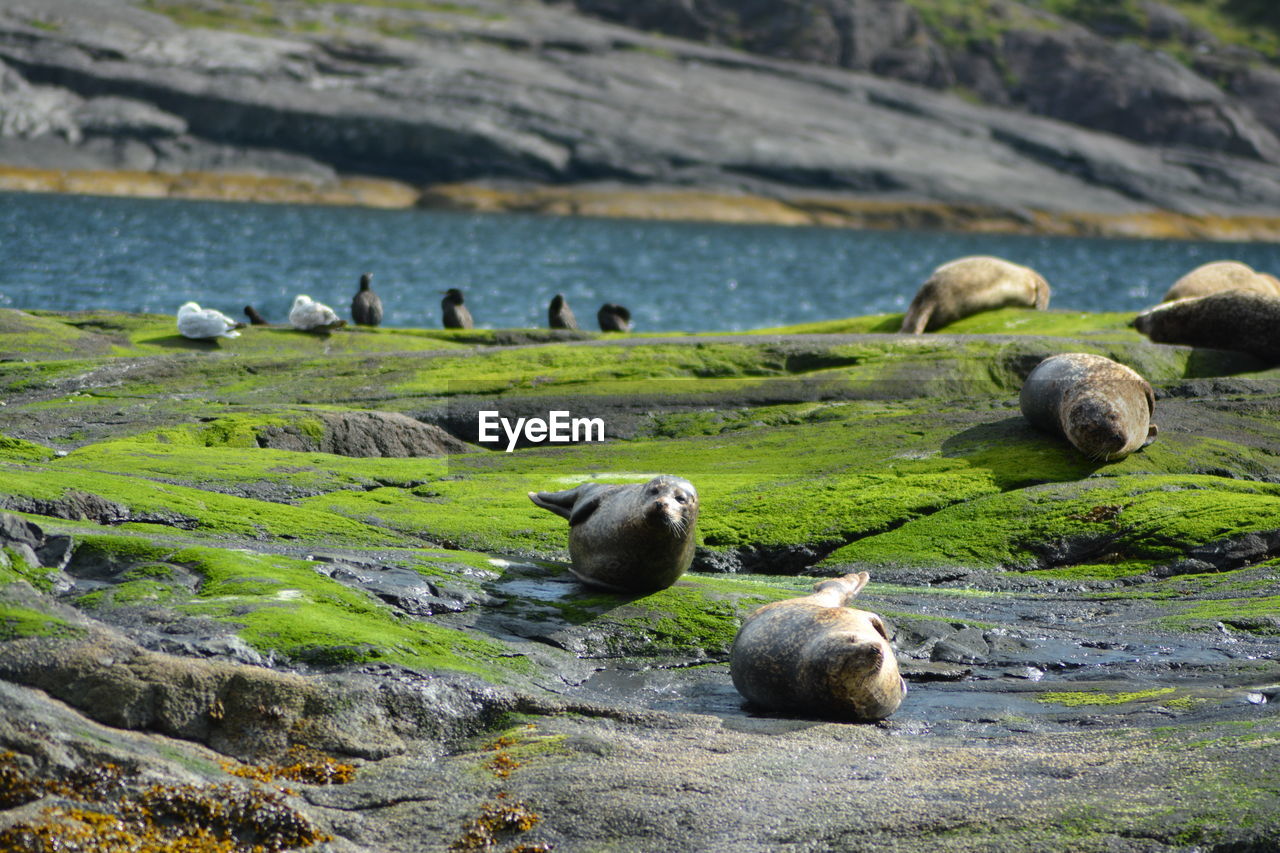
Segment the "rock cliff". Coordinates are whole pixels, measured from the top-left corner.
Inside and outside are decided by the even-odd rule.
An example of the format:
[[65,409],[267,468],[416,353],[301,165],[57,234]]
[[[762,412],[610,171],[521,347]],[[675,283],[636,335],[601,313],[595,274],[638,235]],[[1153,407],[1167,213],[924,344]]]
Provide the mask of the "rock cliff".
[[0,0],[0,157],[9,187],[39,186],[41,170],[115,171],[140,176],[264,176],[324,188],[353,175],[390,179],[416,187],[469,184],[668,189],[766,197],[809,210],[852,200],[975,206],[1026,221],[1039,212],[1130,216],[1168,210],[1186,216],[1271,216],[1280,205],[1280,145],[1275,134],[1280,75],[1259,54],[1237,55],[1157,3],[1142,19],[1148,43],[1189,43],[1197,60],[1188,65],[1142,43],[1111,40],[1078,23],[1018,3],[984,3],[997,27],[959,40],[915,5],[893,0],[830,0],[817,4],[714,1],[632,4],[582,0],[575,5],[465,0],[459,3],[332,4],[282,0],[266,4],[117,0]]

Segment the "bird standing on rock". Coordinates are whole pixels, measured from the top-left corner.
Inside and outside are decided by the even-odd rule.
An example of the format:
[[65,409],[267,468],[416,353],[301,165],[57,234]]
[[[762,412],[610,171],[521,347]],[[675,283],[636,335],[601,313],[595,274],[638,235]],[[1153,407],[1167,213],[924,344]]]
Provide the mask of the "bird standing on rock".
[[382,320],[383,309],[380,297],[370,288],[372,273],[366,272],[360,278],[359,290],[352,300],[351,312],[353,321],[358,325],[369,326],[378,326]]
[[180,334],[187,338],[197,340],[208,340],[220,337],[236,337],[240,334],[237,330],[246,324],[235,321],[215,309],[202,309],[194,300],[181,305],[177,312],[177,326]]
[[557,293],[550,302],[548,310],[549,327],[553,329],[568,329],[575,330],[579,329],[576,317],[562,294]]
[[251,325],[269,325],[268,321],[251,305],[245,305],[244,312],[249,319]]
[[474,325],[470,312],[464,305],[464,297],[462,291],[456,288],[451,288],[446,291],[441,304],[443,315],[443,327],[451,329],[472,329]]
[[606,303],[599,310],[597,316],[601,331],[629,332],[631,328],[631,316],[629,310],[623,306],[612,303]]
[[317,332],[326,332],[345,325],[345,321],[341,320],[331,307],[313,300],[308,295],[300,294],[296,296],[289,315],[289,320],[292,327],[299,330]]

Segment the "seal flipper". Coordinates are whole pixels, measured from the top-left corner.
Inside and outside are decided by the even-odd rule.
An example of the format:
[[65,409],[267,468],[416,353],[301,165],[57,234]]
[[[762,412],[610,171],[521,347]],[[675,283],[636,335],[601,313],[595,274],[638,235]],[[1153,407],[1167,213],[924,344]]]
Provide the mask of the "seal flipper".
[[535,505],[548,510],[566,519],[570,519],[574,511],[577,498],[581,488],[580,486],[573,489],[556,492],[529,492],[528,496]]

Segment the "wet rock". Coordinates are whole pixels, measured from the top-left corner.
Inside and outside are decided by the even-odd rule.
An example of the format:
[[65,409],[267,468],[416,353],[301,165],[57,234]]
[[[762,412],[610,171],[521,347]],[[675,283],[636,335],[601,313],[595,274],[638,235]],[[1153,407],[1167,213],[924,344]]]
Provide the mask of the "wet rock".
[[984,662],[990,653],[990,647],[985,638],[983,630],[976,628],[965,628],[937,641],[933,646],[930,653],[930,660],[944,662],[964,664],[972,664]]

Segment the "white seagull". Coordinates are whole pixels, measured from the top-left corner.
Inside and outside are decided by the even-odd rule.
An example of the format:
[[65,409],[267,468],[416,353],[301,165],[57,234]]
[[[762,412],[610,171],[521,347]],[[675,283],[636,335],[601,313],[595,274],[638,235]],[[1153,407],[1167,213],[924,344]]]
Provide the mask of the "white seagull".
[[305,294],[300,294],[296,296],[289,314],[289,320],[292,327],[299,330],[308,331],[326,331],[346,325],[345,321],[341,320],[333,309],[326,305],[315,301]]
[[240,335],[237,330],[246,324],[236,321],[215,309],[202,309],[194,300],[181,305],[177,312],[177,326],[180,334],[188,339],[207,340],[221,336],[234,338]]

